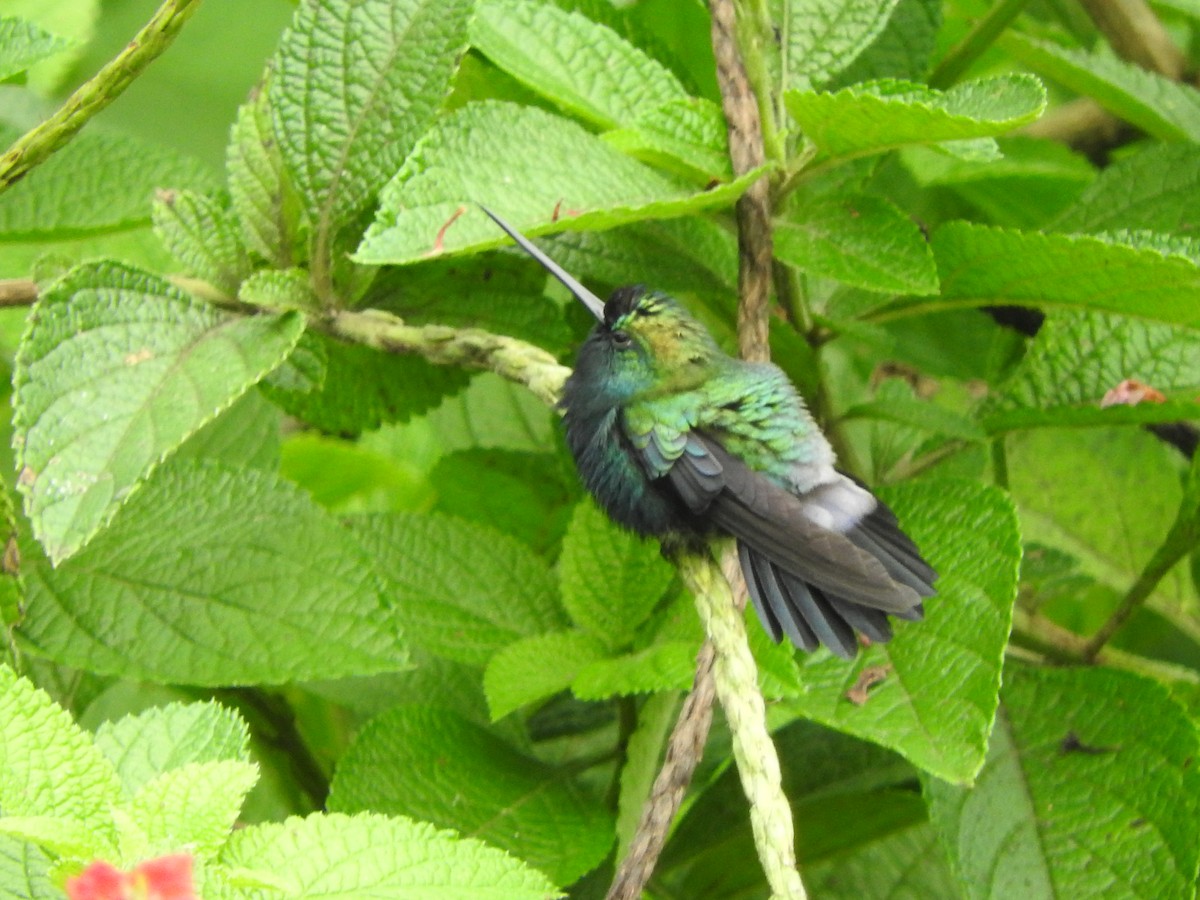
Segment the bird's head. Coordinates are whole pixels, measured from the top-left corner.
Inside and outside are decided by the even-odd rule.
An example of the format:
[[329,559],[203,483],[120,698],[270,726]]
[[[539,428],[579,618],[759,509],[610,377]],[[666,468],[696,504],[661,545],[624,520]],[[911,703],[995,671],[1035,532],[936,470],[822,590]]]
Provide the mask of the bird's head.
[[659,391],[676,392],[701,383],[710,374],[715,361],[724,356],[707,330],[673,298],[639,285],[618,288],[605,303],[502,219],[485,208],[485,212],[528,253],[570,290],[598,321],[580,351],[576,367],[576,378],[605,393],[622,397],[631,397]]

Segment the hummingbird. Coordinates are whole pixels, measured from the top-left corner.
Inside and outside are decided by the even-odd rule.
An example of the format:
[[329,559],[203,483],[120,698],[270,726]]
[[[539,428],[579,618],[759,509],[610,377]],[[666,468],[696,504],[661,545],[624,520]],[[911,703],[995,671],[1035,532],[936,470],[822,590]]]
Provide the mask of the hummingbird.
[[605,303],[499,216],[484,208],[497,225],[571,292],[598,321],[580,348],[560,402],[569,448],[585,486],[609,517],[624,528],[670,545],[698,550],[719,535],[733,537],[749,594],[762,626],[777,644],[785,635],[797,647],[809,652],[823,644],[839,657],[852,660],[858,650],[857,632],[873,642],[886,642],[893,636],[889,616],[912,621],[923,618],[923,600],[933,596],[936,575],[890,509],[859,482],[837,470],[834,451],[785,373],[772,363],[749,363],[726,354],[704,326],[673,298],[639,285],[618,288]]

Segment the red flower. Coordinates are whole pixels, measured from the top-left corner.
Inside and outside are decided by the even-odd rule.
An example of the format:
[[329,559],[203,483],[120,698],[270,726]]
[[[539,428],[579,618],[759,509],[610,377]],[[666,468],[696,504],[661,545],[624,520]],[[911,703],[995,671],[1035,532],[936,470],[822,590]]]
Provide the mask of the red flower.
[[140,863],[130,872],[123,872],[102,861],[93,862],[78,876],[67,881],[66,888],[69,900],[198,900],[192,881],[192,858],[186,854],[173,854]]

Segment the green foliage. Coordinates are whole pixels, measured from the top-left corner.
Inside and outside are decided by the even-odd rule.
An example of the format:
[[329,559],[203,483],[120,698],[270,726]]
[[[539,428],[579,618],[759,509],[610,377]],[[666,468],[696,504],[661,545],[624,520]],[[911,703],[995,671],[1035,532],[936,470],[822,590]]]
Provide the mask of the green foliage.
[[163,458],[283,361],[299,339],[304,323],[294,314],[232,317],[199,303],[161,278],[111,262],[78,267],[44,291],[29,321],[29,329],[21,344],[14,379],[14,437],[21,474],[16,484],[27,498],[26,509],[36,534],[53,562],[60,562],[85,544]]
[[[968,483],[928,481],[898,488],[884,495],[918,545],[929,548],[930,562],[940,572],[938,601],[929,603],[925,620],[919,628],[902,628],[891,643],[871,648],[848,667],[818,654],[802,659],[789,708],[807,717],[894,748],[919,767],[949,781],[970,782],[982,764],[995,711],[1006,639],[1010,628],[1011,602],[1016,590],[1020,540],[1016,518],[1009,500],[994,488]],[[864,669],[881,666],[887,675],[861,706],[846,702],[845,693]],[[949,536],[964,531],[975,536],[972,542],[958,542],[952,555],[941,555],[953,542]]]
[[[214,178],[205,167],[175,151],[122,135],[83,133],[77,140],[0,196],[0,240],[7,242],[34,239],[45,241],[143,227],[150,223],[153,195],[157,188],[202,189],[214,187]],[[19,134],[14,128],[0,127],[0,140],[11,143]]]
[[292,182],[317,233],[326,235],[341,226],[343,215],[357,211],[394,173],[429,126],[450,86],[457,59],[466,45],[467,2],[437,2],[376,0],[367,3],[311,2],[302,5],[291,28],[283,35],[271,78],[269,102],[274,133]]
[[[360,263],[377,265],[410,263],[438,254],[496,247],[505,242],[495,226],[480,210],[468,207],[472,199],[504,212],[515,227],[537,234],[561,214],[554,231],[570,220],[579,226],[604,228],[649,218],[672,217],[730,204],[748,184],[747,178],[703,192],[637,162],[595,138],[580,125],[537,109],[493,101],[480,101],[452,113],[433,127],[382,193],[376,217],[354,257]],[[530,146],[539,148],[536,156],[528,153]]]
[[938,282],[932,254],[917,225],[889,201],[870,195],[840,197],[807,203],[790,218],[780,222],[775,232],[776,252],[781,259],[817,276],[835,279],[845,284],[887,294],[900,293],[922,295],[938,293]]
[[[618,530],[583,494],[549,399],[591,322],[477,207],[493,208],[599,293],[634,282],[676,294],[729,350],[736,346],[739,261],[748,248],[733,206],[757,177],[771,183],[772,356],[801,388],[849,471],[872,481],[940,575],[923,617],[848,662],[771,643],[748,612],[747,627],[792,809],[802,877],[815,897],[1195,896],[1200,788],[1194,768],[1200,675],[1200,463],[1183,460],[1200,416],[1200,102],[1195,88],[1124,60],[1131,36],[1096,29],[1066,4],[984,4],[968,0],[785,0],[739,5],[738,42],[761,120],[765,164],[735,172],[705,3],[677,0],[614,5],[603,0],[302,0],[250,18],[234,3],[210,0],[169,54],[69,143],[0,196],[0,330],[0,363],[11,371],[11,465],[1,499],[0,898],[61,898],[65,881],[97,859],[127,871],[185,852],[203,897],[596,896],[631,845],[703,638],[692,600],[659,546]],[[0,142],[12,144],[64,95],[51,93],[75,59],[84,78],[140,28],[130,5],[19,0],[0,17]],[[647,894],[720,899],[767,893],[726,719],[720,715]],[[1188,54],[1200,23],[1195,2],[1154,5]],[[1093,102],[1129,126],[1078,133],[1073,100]]]
[[897,5],[897,0],[852,0],[848,3],[837,0],[801,0],[801,2],[779,4],[778,21],[785,38],[781,49],[780,84],[806,87],[827,81],[850,65],[885,29],[891,14]]
[[0,18],[0,80],[6,80],[26,70],[38,61],[51,57],[68,46],[68,41],[39,27],[31,21],[6,15]]
[[[20,636],[40,652],[84,669],[157,681],[199,684],[278,683],[297,678],[334,677],[394,669],[406,661],[369,556],[342,527],[293,485],[262,471],[179,461],[158,471],[93,543],[71,559],[53,566],[31,547],[25,552],[28,610]],[[246,515],[246,504],[253,504],[254,516]]]
[[[458,891],[478,896],[545,897],[555,893],[544,876],[484,844],[399,817],[323,815],[231,831],[246,794],[258,778],[258,767],[249,759],[247,726],[237,715],[214,703],[174,704],[127,716],[101,727],[92,739],[41,691],[6,667],[0,667],[0,763],[6,776],[0,784],[3,813],[0,817],[0,895],[13,898],[62,896],[51,886],[98,856],[123,869],[185,847],[193,858],[193,878],[205,897],[240,898],[261,897],[263,888],[289,896],[310,896],[315,889],[327,896],[361,896],[363,891]],[[352,858],[330,850],[332,835],[356,848]],[[58,858],[52,871],[46,851]]]
[[[330,807],[336,811],[377,811],[405,815],[449,827],[502,848],[549,875],[555,883],[569,884],[601,862],[612,841],[612,822],[600,803],[565,779],[557,769],[516,751],[496,736],[449,711],[423,706],[400,706],[375,718],[358,736],[346,754],[331,788]],[[457,796],[471,796],[471,803],[458,803]]]
[[[952,851],[960,879],[969,897],[1003,897],[1018,892],[1039,896],[1068,893],[1180,897],[1193,895],[1197,862],[1197,774],[1187,762],[1196,751],[1194,724],[1157,684],[1127,673],[1099,670],[1031,670],[1015,663],[1009,669],[987,762],[972,791],[930,782],[931,818]],[[1023,710],[1019,717],[1010,716],[1010,705]],[[1120,697],[1115,707],[1104,699]]]
[[911,144],[927,145],[950,141],[963,141],[1000,135],[1037,118],[1045,106],[1045,89],[1032,76],[1018,75],[969,82],[942,93],[914,83],[888,80],[868,83],[832,93],[819,91],[790,91],[786,96],[787,109],[805,134],[823,154],[842,159]]
[[1090,97],[1122,119],[1156,137],[1169,141],[1200,139],[1200,91],[1116,58],[1105,52],[1089,52],[1026,38],[1013,37],[1006,43],[1016,57],[1030,67],[1051,79]]

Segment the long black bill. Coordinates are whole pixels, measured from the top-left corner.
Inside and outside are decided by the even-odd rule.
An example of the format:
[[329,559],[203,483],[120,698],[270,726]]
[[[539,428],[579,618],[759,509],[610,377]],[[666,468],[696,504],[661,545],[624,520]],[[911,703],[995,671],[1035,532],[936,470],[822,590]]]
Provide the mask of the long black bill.
[[604,303],[595,295],[545,254],[530,241],[491,210],[481,205],[480,208],[523,249],[536,260],[552,275],[558,280],[601,322],[604,318]]

